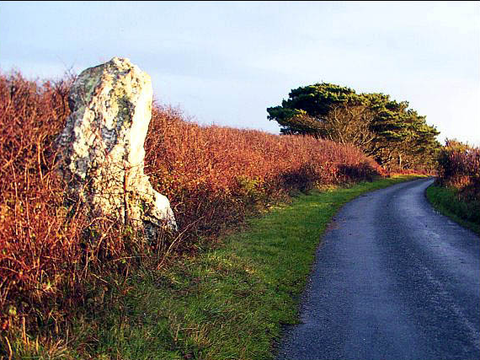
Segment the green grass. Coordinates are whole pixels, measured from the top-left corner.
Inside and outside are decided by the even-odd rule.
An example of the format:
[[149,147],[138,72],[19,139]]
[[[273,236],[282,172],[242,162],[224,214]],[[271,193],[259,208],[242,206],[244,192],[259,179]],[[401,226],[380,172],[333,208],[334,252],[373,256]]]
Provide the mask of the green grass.
[[434,207],[436,209],[443,214],[449,217],[456,222],[465,227],[470,229],[480,235],[480,204],[478,202],[466,202],[459,199],[457,193],[456,189],[438,186],[434,184],[427,188],[426,193],[427,198]]
[[180,260],[163,270],[144,269],[130,276],[128,284],[120,286],[111,292],[112,299],[108,308],[100,310],[77,323],[77,335],[69,345],[69,349],[76,349],[76,358],[94,357],[98,359],[210,359],[273,359],[275,352],[275,342],[280,338],[282,325],[298,323],[297,311],[299,296],[303,291],[314,260],[315,250],[332,217],[342,205],[363,193],[384,187],[413,178],[405,176],[321,192],[298,196],[290,204],[279,206],[260,218],[251,218],[244,229],[223,239],[223,245],[216,249],[205,251],[195,257]]

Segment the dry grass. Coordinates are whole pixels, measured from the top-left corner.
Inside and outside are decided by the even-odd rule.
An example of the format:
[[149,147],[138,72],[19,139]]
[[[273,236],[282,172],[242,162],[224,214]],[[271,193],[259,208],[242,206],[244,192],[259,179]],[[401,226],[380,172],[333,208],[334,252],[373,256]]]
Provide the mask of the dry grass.
[[77,204],[65,205],[64,196],[66,185],[56,171],[55,139],[62,129],[69,114],[68,104],[69,80],[39,83],[26,80],[18,74],[0,75],[0,326],[3,335],[0,339],[0,354],[7,354],[10,346],[7,334],[45,333],[46,338],[61,331],[78,308],[101,307],[112,285],[104,280],[111,271],[126,277],[131,266],[136,266],[142,258],[148,258],[151,267],[162,265],[166,255],[196,251],[200,236],[204,242],[230,226],[241,222],[247,214],[264,209],[293,192],[304,191],[321,186],[370,179],[383,172],[378,165],[356,148],[300,136],[279,136],[251,130],[241,130],[218,126],[202,127],[184,120],[179,112],[173,109],[155,106],[146,145],[146,171],[156,189],[170,198],[180,229],[178,237],[161,239],[155,244],[145,244],[126,227],[106,219],[89,219]]
[[334,184],[370,179],[381,171],[380,167],[356,148],[302,136],[280,136],[253,130],[242,130],[226,127],[212,126],[204,127],[183,120],[180,113],[172,109],[155,107],[146,146],[146,171],[150,176],[155,188],[169,197],[181,227],[191,226],[189,232],[196,236],[199,231],[203,234],[216,233],[221,227],[242,219],[246,213],[258,207],[264,207],[293,191],[305,191],[321,185]]
[[463,199],[467,201],[476,201],[480,202],[480,148],[472,147],[454,140],[447,140],[445,147],[442,150],[439,157],[439,165],[438,169],[439,183],[443,186],[455,188]]
[[435,186],[428,189],[427,196],[432,203],[442,212],[463,225],[470,228],[478,233],[480,230],[480,149],[472,147],[454,140],[447,140],[446,145],[440,153],[438,164],[438,179]]

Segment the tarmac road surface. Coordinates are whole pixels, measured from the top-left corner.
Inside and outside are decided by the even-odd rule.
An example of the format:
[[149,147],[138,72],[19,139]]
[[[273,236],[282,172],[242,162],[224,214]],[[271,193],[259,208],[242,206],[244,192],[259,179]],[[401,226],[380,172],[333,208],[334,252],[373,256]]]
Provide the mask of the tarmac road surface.
[[326,233],[317,251],[317,259],[300,307],[301,324],[288,327],[279,349],[278,360],[377,360],[480,360],[480,237],[434,211],[425,198],[424,191],[433,182],[430,178],[404,183],[363,195],[344,206]]

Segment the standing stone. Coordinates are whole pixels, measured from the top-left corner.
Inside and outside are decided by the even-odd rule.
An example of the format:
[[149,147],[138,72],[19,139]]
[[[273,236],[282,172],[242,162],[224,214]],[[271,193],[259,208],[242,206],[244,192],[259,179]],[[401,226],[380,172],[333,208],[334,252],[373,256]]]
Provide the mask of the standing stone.
[[152,87],[150,77],[127,59],[114,57],[110,62],[84,70],[74,83],[69,96],[69,105],[72,112],[63,131],[57,140],[60,150],[60,171],[69,184],[70,190],[81,201],[87,204],[94,216],[107,216],[132,225],[136,229],[143,228],[151,236],[160,228],[176,229],[176,223],[168,199],[154,190],[144,172],[144,142],[151,117],[152,103]]

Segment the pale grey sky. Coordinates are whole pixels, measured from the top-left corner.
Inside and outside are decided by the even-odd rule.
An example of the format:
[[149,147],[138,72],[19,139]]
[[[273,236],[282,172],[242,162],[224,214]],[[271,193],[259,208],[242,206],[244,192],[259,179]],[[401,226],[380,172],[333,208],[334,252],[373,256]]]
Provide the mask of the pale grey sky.
[[278,124],[267,120],[266,108],[280,104],[291,89],[323,81],[350,87],[359,92],[382,92],[399,101],[408,100],[411,107],[427,117],[427,122],[441,130],[440,140],[454,138],[480,146],[480,2],[474,2],[155,2],[0,2],[0,70],[5,73],[15,68],[30,78],[45,78],[60,77],[70,67],[77,73],[88,67],[107,61],[114,56],[126,57],[152,76],[156,98],[162,103],[179,106],[196,121],[203,124],[213,123],[243,128],[254,128],[278,133]]

